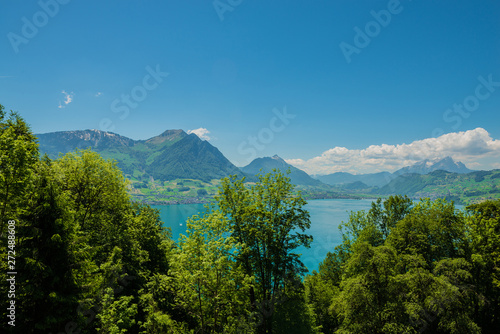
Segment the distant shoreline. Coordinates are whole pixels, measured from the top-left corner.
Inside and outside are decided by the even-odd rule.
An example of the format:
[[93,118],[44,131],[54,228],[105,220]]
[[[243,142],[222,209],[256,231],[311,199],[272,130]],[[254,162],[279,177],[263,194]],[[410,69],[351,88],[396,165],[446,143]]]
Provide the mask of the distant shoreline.
[[[196,204],[207,204],[214,203],[214,200],[201,199],[197,199],[193,198],[194,199],[178,200],[146,200],[142,201],[137,198],[132,197],[133,200],[146,204],[151,205],[173,205]],[[369,199],[373,200],[377,197],[369,198],[365,198],[358,196],[342,196],[336,197],[328,196],[324,196],[316,197],[312,196],[303,198],[307,201],[314,200],[337,199],[345,199],[356,200]]]

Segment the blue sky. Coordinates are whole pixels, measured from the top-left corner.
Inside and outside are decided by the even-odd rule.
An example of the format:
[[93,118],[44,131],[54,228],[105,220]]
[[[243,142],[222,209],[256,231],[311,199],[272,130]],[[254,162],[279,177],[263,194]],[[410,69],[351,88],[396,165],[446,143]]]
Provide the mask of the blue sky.
[[326,173],[343,170],[356,173],[395,169],[424,158],[434,158],[450,155],[476,169],[500,168],[500,3],[496,1],[325,1],[251,1],[247,0],[185,1],[82,1],[54,0],[26,1],[4,0],[1,5],[0,36],[0,103],[10,109],[19,111],[37,133],[91,128],[109,130],[134,139],[147,139],[169,129],[191,130],[208,140],[238,166],[248,164],[253,157],[277,154],[310,173]]

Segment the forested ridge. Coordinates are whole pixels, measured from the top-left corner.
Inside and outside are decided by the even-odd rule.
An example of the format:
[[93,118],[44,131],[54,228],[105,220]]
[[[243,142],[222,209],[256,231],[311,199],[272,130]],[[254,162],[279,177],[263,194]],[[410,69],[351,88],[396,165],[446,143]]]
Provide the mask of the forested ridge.
[[[500,323],[500,201],[487,201],[467,207],[465,211],[457,211],[451,201],[423,199],[416,204],[407,197],[395,196],[374,202],[370,211],[351,212],[348,222],[341,224],[342,244],[331,250],[316,272],[309,273],[300,260],[297,248],[310,245],[312,238],[307,233],[310,222],[303,197],[295,192],[289,178],[278,172],[260,176],[258,182],[249,185],[236,176],[223,179],[214,205],[203,215],[192,217],[187,223],[187,233],[176,243],[160,220],[158,211],[129,199],[127,181],[114,162],[102,159],[98,154],[89,150],[71,152],[55,160],[39,155],[36,137],[18,113],[7,114],[0,105],[0,268],[2,311],[2,332],[11,333],[497,333]],[[7,297],[10,291],[7,254],[15,249],[15,297]],[[15,318],[8,308],[15,301]]]

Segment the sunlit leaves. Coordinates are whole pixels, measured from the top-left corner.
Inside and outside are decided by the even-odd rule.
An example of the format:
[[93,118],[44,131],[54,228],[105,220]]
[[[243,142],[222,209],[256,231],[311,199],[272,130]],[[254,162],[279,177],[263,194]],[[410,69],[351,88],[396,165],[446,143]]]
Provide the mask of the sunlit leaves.
[[245,274],[240,264],[236,262],[236,257],[242,246],[231,236],[233,232],[226,217],[218,211],[214,210],[204,216],[194,216],[187,223],[187,235],[180,238],[178,251],[173,255],[170,273],[173,278],[173,286],[176,295],[175,303],[196,320],[198,329],[204,333],[220,333],[231,328],[237,328],[240,322],[244,325],[248,318],[246,303],[247,294],[253,278]]

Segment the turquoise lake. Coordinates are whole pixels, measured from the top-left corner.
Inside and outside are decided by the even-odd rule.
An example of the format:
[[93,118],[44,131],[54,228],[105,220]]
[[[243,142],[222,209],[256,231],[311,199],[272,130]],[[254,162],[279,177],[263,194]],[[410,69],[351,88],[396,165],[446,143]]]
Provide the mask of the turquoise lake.
[[[338,227],[342,221],[347,221],[350,211],[368,210],[371,206],[372,200],[332,199],[327,199],[323,200],[310,200],[305,208],[310,212],[311,228],[306,232],[314,237],[310,249],[302,248],[298,249],[296,253],[300,253],[302,262],[306,265],[310,272],[318,269],[318,265],[325,257],[328,252],[333,250],[335,246],[341,243],[341,236]],[[204,211],[205,209],[203,204],[184,204],[182,205],[163,205],[151,206],[160,210],[161,219],[167,227],[171,228],[174,240],[178,239],[180,233],[185,234],[186,230],[186,218]],[[463,208],[459,205],[456,205],[457,208]]]
[[[317,270],[319,264],[325,257],[328,251],[332,251],[335,246],[341,243],[341,236],[338,227],[341,222],[347,220],[350,211],[367,210],[371,207],[372,200],[327,199],[325,200],[310,200],[306,206],[310,214],[311,227],[306,233],[312,235],[314,240],[309,249],[303,248],[298,249],[297,252],[302,254],[301,259],[310,271]],[[171,228],[174,240],[178,239],[180,234],[185,234],[186,230],[186,218],[204,211],[205,209],[203,204],[182,204],[180,205],[157,205],[152,207],[160,210],[161,219],[165,224],[164,226]]]

